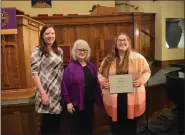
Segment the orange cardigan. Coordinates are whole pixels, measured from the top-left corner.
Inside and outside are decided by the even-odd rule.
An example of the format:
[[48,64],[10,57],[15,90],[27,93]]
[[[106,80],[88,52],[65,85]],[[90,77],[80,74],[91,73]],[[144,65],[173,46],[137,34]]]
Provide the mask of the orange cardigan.
[[[133,80],[139,79],[141,83],[140,87],[135,87],[133,93],[128,93],[127,103],[128,111],[127,115],[128,114],[127,118],[129,119],[133,119],[135,117],[140,116],[145,112],[146,98],[146,94],[144,85],[148,80],[151,74],[151,71],[147,62],[145,58],[140,54],[136,52],[132,51],[131,52],[129,56],[129,69],[128,73],[133,75]],[[117,121],[117,94],[110,94],[109,90],[105,89],[102,89],[103,99],[104,104],[107,114],[112,117],[112,121]],[[110,67],[109,74],[116,74],[116,61],[114,60],[111,65]],[[99,79],[100,84],[103,85],[106,80],[107,82],[107,79],[105,78],[99,73],[98,77]],[[99,70],[101,71],[104,60],[101,64],[100,68]]]

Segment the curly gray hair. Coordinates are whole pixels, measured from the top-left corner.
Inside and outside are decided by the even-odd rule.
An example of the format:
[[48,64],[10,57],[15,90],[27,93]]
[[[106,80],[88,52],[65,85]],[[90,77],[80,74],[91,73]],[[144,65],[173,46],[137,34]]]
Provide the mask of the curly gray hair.
[[82,47],[82,49],[84,49],[88,51],[87,58],[86,56],[86,60],[87,62],[90,58],[91,54],[91,50],[88,43],[84,40],[80,39],[79,39],[77,40],[76,40],[71,51],[71,55],[73,59],[73,60],[77,60],[76,56],[76,52],[78,45],[81,45]]

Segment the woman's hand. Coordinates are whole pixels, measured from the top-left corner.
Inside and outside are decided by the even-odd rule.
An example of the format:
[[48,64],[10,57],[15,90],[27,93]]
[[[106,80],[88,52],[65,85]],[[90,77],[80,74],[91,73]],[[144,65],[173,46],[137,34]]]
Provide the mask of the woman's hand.
[[109,89],[110,88],[110,84],[111,83],[108,82],[104,83],[103,88],[104,89]]
[[140,87],[141,83],[140,80],[136,79],[138,80],[133,81],[133,86],[136,87]]
[[67,104],[67,109],[70,114],[73,114],[73,110],[74,112],[75,110],[72,103],[68,103],[70,104]]
[[38,88],[38,92],[39,91],[41,96],[41,100],[42,104],[47,105],[49,104],[49,97],[43,87],[39,76],[37,75],[39,74],[33,74],[33,76],[32,76],[37,88]]
[[47,92],[42,93],[41,96],[42,104],[47,105],[49,104],[49,98],[47,94],[46,93]]

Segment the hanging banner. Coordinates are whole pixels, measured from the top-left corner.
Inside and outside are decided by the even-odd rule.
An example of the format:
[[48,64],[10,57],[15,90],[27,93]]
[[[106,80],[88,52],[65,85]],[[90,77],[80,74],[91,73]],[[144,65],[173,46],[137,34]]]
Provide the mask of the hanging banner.
[[32,7],[35,8],[51,8],[52,7],[51,2],[51,0],[31,0]]
[[1,34],[17,34],[17,29],[16,14],[16,8],[1,8]]

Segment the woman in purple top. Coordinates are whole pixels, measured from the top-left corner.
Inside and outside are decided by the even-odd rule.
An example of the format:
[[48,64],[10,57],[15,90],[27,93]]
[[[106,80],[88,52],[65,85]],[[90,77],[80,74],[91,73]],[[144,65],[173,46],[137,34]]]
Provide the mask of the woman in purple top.
[[94,102],[97,106],[102,107],[103,105],[101,94],[101,90],[99,82],[97,76],[97,72],[93,64],[89,61],[91,53],[90,47],[86,41],[80,39],[75,42],[71,52],[72,56],[73,59],[71,63],[65,68],[63,76],[63,80],[61,84],[62,93],[62,98],[65,104],[67,104],[67,111],[71,114],[70,116],[72,120],[72,134],[83,134],[88,135],[92,134],[93,125],[94,107]]

